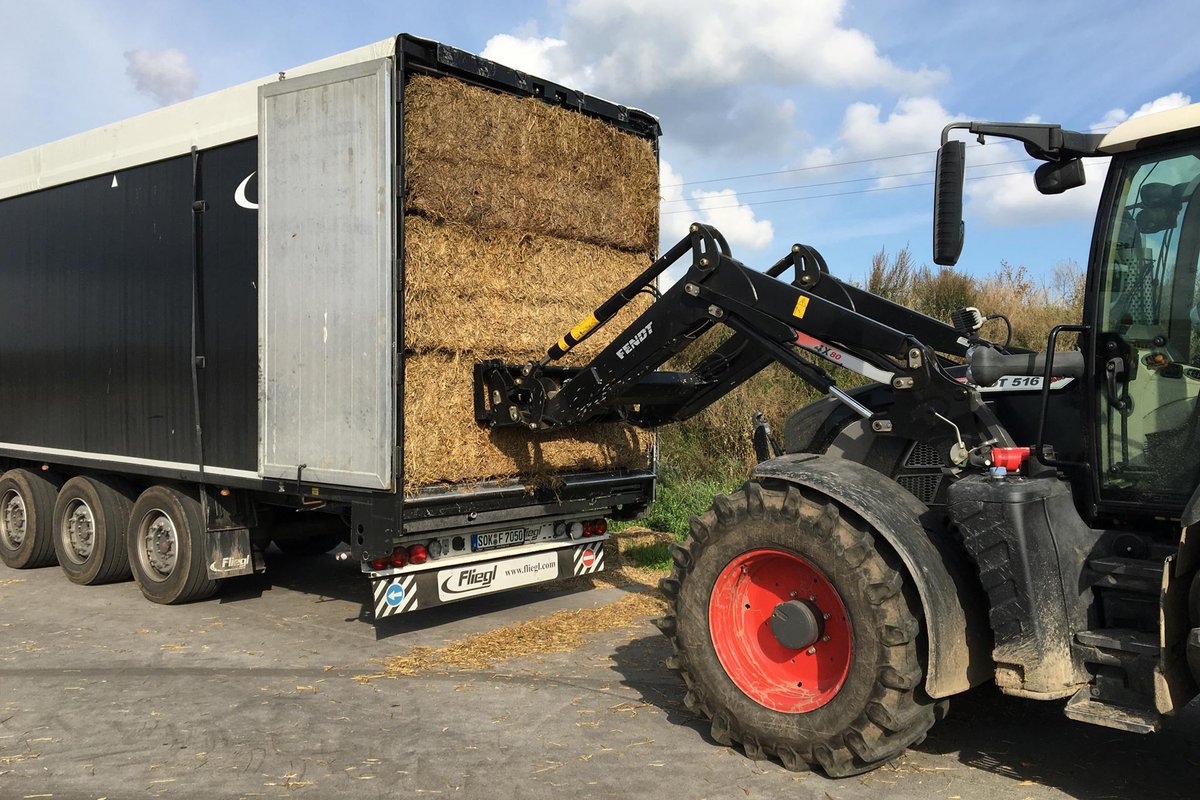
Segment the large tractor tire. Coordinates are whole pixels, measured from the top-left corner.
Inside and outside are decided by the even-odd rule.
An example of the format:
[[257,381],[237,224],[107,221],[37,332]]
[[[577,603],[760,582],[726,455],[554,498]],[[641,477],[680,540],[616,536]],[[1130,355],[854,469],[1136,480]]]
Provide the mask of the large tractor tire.
[[709,512],[692,518],[690,538],[672,549],[674,572],[659,585],[669,601],[668,615],[657,622],[676,650],[667,665],[681,674],[686,685],[685,705],[692,713],[711,720],[712,738],[725,745],[740,744],[750,758],[777,758],[790,770],[820,769],[832,777],[852,776],[879,766],[923,739],[946,704],[936,704],[924,693],[919,603],[898,559],[867,526],[828,497],[792,486],[765,486],[750,481],[734,494],[718,496]]

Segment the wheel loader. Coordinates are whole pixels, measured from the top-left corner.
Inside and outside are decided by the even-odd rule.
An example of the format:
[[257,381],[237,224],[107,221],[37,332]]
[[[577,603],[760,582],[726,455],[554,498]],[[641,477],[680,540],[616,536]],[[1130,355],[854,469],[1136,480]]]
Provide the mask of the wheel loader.
[[[1083,184],[1088,159],[1110,159],[1090,250],[1083,318],[1054,326],[1041,353],[982,337],[983,312],[962,308],[947,322],[922,315],[833,276],[817,249],[799,243],[765,271],[736,261],[720,232],[702,223],[532,363],[489,361],[475,367],[476,417],[481,424],[543,431],[610,420],[652,427],[685,420],[776,361],[827,395],[789,417],[779,445],[760,424],[755,437],[761,460],[743,486],[691,520],[687,541],[672,547],[673,573],[660,584],[670,608],[657,623],[674,648],[667,665],[683,677],[686,708],[710,721],[713,739],[793,769],[818,769],[836,778],[870,771],[923,739],[955,695],[989,681],[1009,695],[1061,702],[1069,718],[1133,733],[1151,733],[1197,694],[1200,677],[1200,324],[1196,271],[1200,255],[1200,104],[1129,120],[1106,134],[1073,132],[1049,124],[955,123],[944,129],[936,163],[933,260],[954,266],[963,248],[964,131],[981,139],[1013,139],[1042,162],[1033,177],[1039,192],[1055,195]],[[585,366],[568,368],[554,363],[641,292],[656,296],[649,308]],[[663,371],[659,367],[717,325],[729,329],[728,339],[689,371]],[[841,389],[821,365],[836,365],[866,377],[867,386]],[[688,268],[681,279],[659,292],[654,279],[678,261]]]

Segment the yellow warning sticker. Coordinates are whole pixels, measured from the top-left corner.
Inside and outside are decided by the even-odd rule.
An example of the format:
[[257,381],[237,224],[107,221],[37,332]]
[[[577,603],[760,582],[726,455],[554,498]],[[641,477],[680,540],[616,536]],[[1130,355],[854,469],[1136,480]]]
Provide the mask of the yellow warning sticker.
[[803,318],[806,312],[809,302],[809,297],[802,295],[797,300],[793,313],[793,316],[799,319]]

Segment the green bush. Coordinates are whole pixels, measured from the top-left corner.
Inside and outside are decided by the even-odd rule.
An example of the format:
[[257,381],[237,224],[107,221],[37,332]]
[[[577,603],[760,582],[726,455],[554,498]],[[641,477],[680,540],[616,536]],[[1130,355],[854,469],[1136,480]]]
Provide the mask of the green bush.
[[631,545],[622,552],[623,559],[634,566],[665,571],[670,571],[672,563],[666,541],[647,544]]
[[[659,483],[657,500],[652,504],[648,516],[633,523],[611,522],[610,527],[614,530],[621,530],[632,526],[648,528],[655,531],[672,533],[680,542],[687,536],[689,515],[700,515],[709,508],[715,495],[729,492],[738,484],[714,480],[672,480],[668,473]],[[666,555],[665,544],[662,551]]]

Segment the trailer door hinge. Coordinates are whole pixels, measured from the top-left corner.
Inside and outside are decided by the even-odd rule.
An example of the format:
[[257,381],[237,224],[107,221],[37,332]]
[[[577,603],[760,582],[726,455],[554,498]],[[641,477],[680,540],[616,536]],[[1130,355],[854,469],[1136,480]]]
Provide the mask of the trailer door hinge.
[[208,203],[204,200],[197,200],[192,203],[192,211],[195,213],[205,213],[208,209]]
[[205,356],[200,355],[194,357],[194,364],[196,368],[201,369],[205,368],[205,363],[206,361]]

